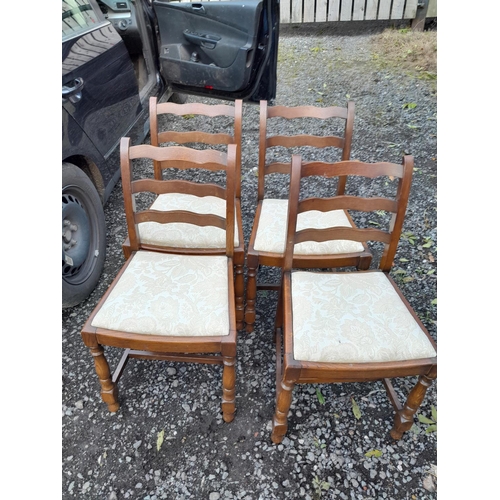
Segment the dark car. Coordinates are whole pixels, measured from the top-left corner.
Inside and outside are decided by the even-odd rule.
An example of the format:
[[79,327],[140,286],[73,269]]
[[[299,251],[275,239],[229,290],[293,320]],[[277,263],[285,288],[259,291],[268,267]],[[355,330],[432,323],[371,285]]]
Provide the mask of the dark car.
[[118,146],[121,136],[131,137],[133,143],[141,143],[149,132],[148,100],[152,96],[166,96],[172,100],[190,94],[230,100],[257,101],[275,98],[279,15],[278,0],[235,0],[200,2],[172,2],[160,0],[62,0],[62,308],[78,304],[90,294],[98,282],[105,261],[106,233],[103,207],[120,176]]

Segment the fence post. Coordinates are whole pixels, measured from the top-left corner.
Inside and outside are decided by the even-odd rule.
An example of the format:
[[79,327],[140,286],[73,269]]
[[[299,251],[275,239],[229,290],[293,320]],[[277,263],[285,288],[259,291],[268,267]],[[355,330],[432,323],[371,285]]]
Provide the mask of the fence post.
[[429,0],[419,0],[415,17],[412,21],[411,25],[412,31],[424,31],[425,22],[427,15]]

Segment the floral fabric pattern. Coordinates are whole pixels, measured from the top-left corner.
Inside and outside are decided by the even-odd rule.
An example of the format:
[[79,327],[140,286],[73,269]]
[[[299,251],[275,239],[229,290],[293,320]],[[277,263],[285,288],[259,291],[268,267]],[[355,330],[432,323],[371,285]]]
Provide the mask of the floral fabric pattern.
[[353,363],[399,361],[432,357],[436,356],[436,351],[393,287],[388,278],[381,272],[320,273],[304,272],[293,272],[292,277],[293,327],[294,355],[296,360],[322,362]]
[[193,256],[165,254],[154,252],[139,251],[135,255],[92,322],[91,326],[147,335],[192,336],[220,336],[229,334],[228,276],[227,258],[223,256]]
[[[138,223],[139,236],[142,243],[183,248],[226,248],[225,230],[212,226],[203,227],[185,223],[178,223],[164,224],[153,222]],[[213,214],[226,218],[226,201],[214,196],[198,197],[194,195],[175,193],[166,193],[158,196],[150,208],[162,211],[185,210],[202,214]],[[235,218],[235,234],[234,245],[238,246],[239,242],[237,222]]]
[[[255,250],[284,254],[285,248],[287,215],[288,211],[288,200],[272,199],[264,199],[263,202],[254,246]],[[294,255],[316,255],[358,252],[363,251],[363,246],[360,242],[345,240],[331,240],[333,241],[319,242],[308,241],[295,245]],[[335,210],[330,212],[310,211],[299,214],[297,222],[297,230],[309,228],[325,228],[341,226],[346,227],[352,227],[343,210]]]

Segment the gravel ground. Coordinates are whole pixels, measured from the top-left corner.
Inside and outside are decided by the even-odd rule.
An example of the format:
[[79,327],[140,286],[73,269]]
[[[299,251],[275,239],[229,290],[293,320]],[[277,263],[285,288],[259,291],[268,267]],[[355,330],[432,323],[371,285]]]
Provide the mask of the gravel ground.
[[[296,386],[294,393],[287,436],[279,446],[270,442],[271,419],[274,411],[275,361],[272,336],[276,299],[271,292],[258,292],[256,330],[251,334],[240,332],[238,347],[236,417],[230,425],[223,422],[220,412],[221,367],[131,360],[119,384],[121,408],[115,415],[108,412],[99,395],[99,386],[91,355],[79,336],[82,325],[124,262],[121,246],[126,235],[121,187],[118,183],[106,207],[108,241],[106,265],[98,287],[86,302],[62,312],[62,498],[117,499],[276,499],[291,498],[320,499],[435,499],[437,484],[437,433],[425,433],[425,425],[415,421],[415,432],[409,432],[397,443],[388,436],[394,414],[381,383]],[[437,254],[436,174],[437,170],[436,94],[430,82],[374,65],[369,47],[377,27],[334,25],[330,27],[307,26],[281,28],[276,105],[345,105],[348,98],[356,103],[352,159],[399,162],[405,152],[415,156],[415,172],[405,225],[392,274],[432,335],[436,338]],[[258,140],[258,106],[244,104],[242,200],[245,238],[248,242],[256,200]],[[437,406],[436,383],[429,390],[419,413],[431,417],[431,405]],[[208,126],[194,119],[180,119],[177,127],[199,128]],[[286,197],[286,184],[275,181],[271,196]],[[396,390],[403,396],[414,381],[395,380]],[[111,366],[115,366],[120,354],[110,348],[105,351]],[[264,280],[275,279],[274,270],[262,268],[259,276]],[[361,419],[353,415],[352,398],[359,404]],[[164,443],[157,451],[157,435],[164,429]],[[380,456],[366,457],[370,450],[380,450]],[[310,188],[321,193],[325,186],[315,184]],[[404,103],[418,103],[414,109],[405,108]],[[317,389],[324,395],[324,404],[318,400]]]

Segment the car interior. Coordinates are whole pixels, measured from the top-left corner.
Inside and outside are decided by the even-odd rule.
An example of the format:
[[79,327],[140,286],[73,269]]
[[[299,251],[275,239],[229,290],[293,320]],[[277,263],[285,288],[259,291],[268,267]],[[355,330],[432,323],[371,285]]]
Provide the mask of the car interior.
[[[156,51],[151,46],[151,40],[156,40],[155,36],[148,36],[148,31],[154,30],[153,15],[152,8],[142,2],[134,3],[129,0],[96,0],[105,18],[110,21],[123,40],[134,66],[135,75],[138,83],[140,98],[143,103],[157,82],[155,56]],[[145,9],[144,13],[139,12],[141,8]]]

